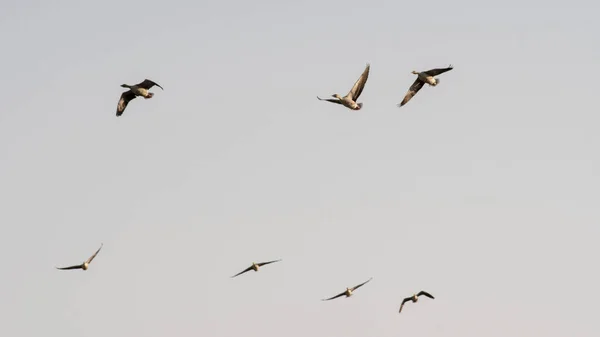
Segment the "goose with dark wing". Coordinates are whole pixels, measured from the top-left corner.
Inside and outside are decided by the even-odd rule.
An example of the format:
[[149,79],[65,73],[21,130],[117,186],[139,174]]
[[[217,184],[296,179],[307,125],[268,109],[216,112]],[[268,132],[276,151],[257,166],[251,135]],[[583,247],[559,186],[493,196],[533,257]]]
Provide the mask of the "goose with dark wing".
[[404,298],[401,304],[399,311],[399,313],[401,312],[403,307],[406,302],[411,301],[414,303],[415,303],[418,301],[418,297],[423,295],[432,299],[434,299],[434,297],[430,294],[424,291],[420,291],[419,293],[415,294],[414,294],[410,297]]
[[251,270],[254,270],[256,273],[259,269],[259,267],[269,264],[281,261],[281,259],[277,259],[279,260],[275,260],[266,262],[257,263],[253,262],[251,266],[247,268],[235,275],[231,276],[233,278],[247,272]]
[[60,270],[65,270],[80,269],[84,270],[84,271],[88,269],[90,264],[102,248],[103,244],[101,244],[101,247],[90,257],[84,262],[82,264],[70,266],[71,267],[61,267],[63,268],[55,267]]
[[372,276],[370,279],[360,284],[350,288],[345,288],[347,289],[343,292],[330,298],[324,299],[321,300],[323,301],[327,301],[332,300],[345,295],[347,297],[349,297],[353,295],[353,292],[365,284],[372,280]]
[[127,91],[123,92],[119,100],[117,108],[116,115],[118,117],[122,115],[129,102],[139,96],[149,99],[153,97],[154,93],[148,91],[154,86],[157,86],[163,90],[164,90],[160,85],[148,79],[146,79],[142,82],[134,85],[122,84],[121,87],[130,89]]
[[367,81],[369,74],[370,68],[370,64],[367,64],[365,69],[359,78],[355,83],[349,92],[343,97],[336,93],[331,96],[335,99],[323,99],[318,96],[316,97],[320,100],[326,101],[334,103],[340,104],[350,109],[355,110],[359,110],[363,107],[363,103],[356,103],[361,94]]
[[417,93],[424,85],[426,83],[434,87],[438,85],[440,81],[439,78],[433,77],[453,69],[451,64],[448,68],[440,68],[432,69],[427,71],[419,72],[413,70],[411,73],[417,75],[417,78],[411,86],[402,101],[398,106],[400,107],[404,105],[410,101],[412,97],[416,95]]

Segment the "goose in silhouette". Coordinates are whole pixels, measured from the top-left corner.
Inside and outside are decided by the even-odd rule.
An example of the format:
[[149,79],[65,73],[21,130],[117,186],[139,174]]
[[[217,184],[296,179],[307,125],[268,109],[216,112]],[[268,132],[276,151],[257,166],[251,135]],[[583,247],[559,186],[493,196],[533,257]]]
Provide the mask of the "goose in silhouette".
[[259,267],[269,264],[281,261],[281,259],[277,259],[279,260],[267,261],[269,262],[254,263],[253,261],[252,265],[244,270],[233,276],[230,277],[233,278],[237,276],[247,272],[251,270],[254,270],[256,273],[259,269]]
[[365,69],[350,91],[343,97],[336,93],[331,96],[335,99],[323,99],[317,96],[318,99],[334,103],[340,104],[350,109],[355,110],[360,110],[364,104],[356,102],[361,94],[363,90],[369,75],[370,68],[370,64],[367,64]]
[[426,83],[434,87],[438,85],[440,81],[439,78],[434,78],[434,76],[444,73],[453,69],[451,64],[448,68],[437,68],[422,72],[412,71],[412,75],[413,74],[417,75],[417,78],[413,84],[412,84],[401,103],[397,106],[401,107],[410,101],[412,97],[416,95],[417,93],[424,85]]
[[86,270],[89,268],[89,265],[99,252],[102,248],[103,244],[101,244],[100,248],[90,257],[84,262],[81,264],[68,267],[61,267],[63,268],[55,267],[60,270],[64,270],[81,269],[85,271]]
[[432,299],[434,299],[434,297],[430,294],[424,291],[423,291],[418,292],[420,293],[414,294],[410,297],[404,298],[401,304],[399,311],[399,313],[401,312],[403,307],[406,302],[411,301],[414,303],[415,303],[418,301],[418,297],[422,295],[423,295]]
[[347,289],[343,292],[330,298],[326,299],[322,299],[322,301],[325,301],[332,300],[345,295],[347,297],[349,297],[353,295],[353,292],[365,284],[372,280],[372,276],[370,279],[360,284],[350,288],[345,288]]
[[154,93],[147,91],[154,86],[157,86],[163,90],[164,90],[160,85],[148,79],[146,79],[142,82],[134,85],[122,84],[121,87],[130,89],[127,91],[123,92],[118,103],[116,114],[117,117],[122,115],[129,102],[139,96],[149,99],[153,97]]

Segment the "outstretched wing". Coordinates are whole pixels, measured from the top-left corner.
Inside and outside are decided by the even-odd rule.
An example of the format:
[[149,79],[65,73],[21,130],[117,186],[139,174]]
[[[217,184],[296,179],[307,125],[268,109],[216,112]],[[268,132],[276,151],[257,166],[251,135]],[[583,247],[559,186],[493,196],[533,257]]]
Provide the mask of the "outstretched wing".
[[365,69],[348,94],[349,98],[351,98],[354,102],[358,99],[362,92],[369,75],[370,68],[370,64],[367,64]]
[[259,266],[261,266],[277,262],[281,261],[281,259],[277,259],[279,260],[275,260],[266,262],[262,262],[257,264]]
[[92,262],[92,261],[96,256],[102,248],[103,247],[103,243],[102,243],[99,249],[90,257],[89,257],[87,261],[86,261],[88,264]]
[[419,90],[423,87],[424,83],[418,77],[413,84],[412,84],[401,103],[400,102],[399,107],[401,107],[407,103],[412,99],[412,97],[416,95]]
[[233,276],[230,277],[233,278],[242,274],[246,272],[247,272],[252,269],[252,266],[249,267],[244,270]]
[[372,280],[372,276],[370,279],[352,288],[352,292],[353,291],[359,288],[365,284]]
[[117,117],[122,115],[129,102],[131,100],[136,98],[135,94],[131,91],[125,91],[127,92],[123,92],[118,103],[116,114]]
[[399,312],[399,313],[401,312],[403,307],[406,302],[411,301],[411,299],[413,298],[409,297],[404,299],[403,300],[400,307]]
[[326,301],[338,298],[339,297],[345,295],[345,292],[343,292],[339,294],[330,298],[326,299],[322,299],[322,301]]
[[64,267],[60,268],[61,267],[56,267],[56,269],[63,270],[81,269],[82,269],[83,265],[81,263],[80,265],[76,265],[68,267]]
[[435,76],[444,73],[453,69],[453,67],[452,65],[448,65],[450,66],[446,68],[438,68],[429,70],[424,73],[426,73],[431,76]]
[[317,97],[318,99],[324,101],[332,102],[333,103],[342,104],[341,101],[336,98],[337,99],[323,99],[318,96]]
[[146,89],[149,89],[154,86],[157,86],[164,90],[160,85],[148,79],[145,79],[144,81],[136,85],[138,87]]
[[430,294],[424,291],[421,291],[416,295],[419,296],[423,295],[432,299],[435,299],[433,298],[435,297]]

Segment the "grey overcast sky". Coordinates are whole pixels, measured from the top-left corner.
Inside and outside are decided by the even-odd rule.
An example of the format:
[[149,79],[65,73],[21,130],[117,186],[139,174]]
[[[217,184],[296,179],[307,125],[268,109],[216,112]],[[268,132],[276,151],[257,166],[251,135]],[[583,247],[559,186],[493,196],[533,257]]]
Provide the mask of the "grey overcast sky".
[[[54,1],[0,0],[0,60],[0,224],[1,336],[99,337],[230,336],[347,337],[450,336],[471,337],[599,337],[598,304],[600,300],[599,122],[600,29],[598,1],[325,1]],[[135,84],[147,77],[162,85],[151,100],[134,99],[121,118],[114,115],[122,83]],[[372,70],[361,98],[364,108],[357,112],[315,98],[347,92],[369,62]],[[450,65],[455,69],[442,75],[439,87],[424,87],[405,107],[396,107],[416,77],[409,72]],[[87,271],[57,271],[55,267],[83,262],[102,242],[105,246]],[[397,314],[401,299],[423,289],[437,296],[435,300],[424,298]],[[284,261],[233,279],[229,277],[256,262],[280,258]],[[369,278],[374,279],[349,298],[321,301]]]

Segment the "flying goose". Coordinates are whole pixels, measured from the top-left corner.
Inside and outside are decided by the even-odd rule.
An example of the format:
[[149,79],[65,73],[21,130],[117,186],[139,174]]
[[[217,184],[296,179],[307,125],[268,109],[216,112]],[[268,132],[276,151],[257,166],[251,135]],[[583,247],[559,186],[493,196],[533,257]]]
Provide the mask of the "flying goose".
[[342,97],[337,93],[332,95],[335,99],[323,99],[317,96],[318,99],[334,103],[340,104],[350,109],[355,110],[360,110],[364,104],[356,102],[361,94],[368,78],[369,73],[370,69],[370,64],[367,64],[365,69],[350,91],[348,93],[346,96]]
[[434,297],[430,294],[424,291],[420,291],[419,293],[415,294],[414,294],[410,297],[404,298],[400,307],[399,312],[400,313],[401,312],[403,307],[406,302],[411,301],[414,303],[415,303],[418,301],[418,297],[422,295],[424,295],[429,298],[434,299]]
[[62,268],[56,267],[57,269],[62,270],[81,269],[85,271],[86,270],[89,268],[89,265],[99,252],[102,248],[103,244],[101,244],[100,248],[90,257],[84,262],[81,264],[68,267],[64,267]]
[[154,93],[147,91],[154,86],[157,86],[164,90],[160,85],[146,78],[143,82],[136,84],[132,86],[127,84],[122,84],[121,87],[130,89],[127,91],[123,92],[118,103],[116,114],[117,117],[122,115],[129,102],[134,99],[138,96],[142,96],[146,99],[149,99],[153,97]]
[[437,68],[422,72],[412,71],[412,74],[418,75],[414,83],[412,84],[401,103],[397,106],[401,107],[407,103],[412,97],[416,95],[418,91],[422,88],[425,83],[429,84],[431,86],[437,86],[440,82],[439,78],[434,78],[434,76],[444,73],[453,69],[452,64],[447,68]]
[[233,278],[235,277],[251,270],[254,270],[256,273],[259,269],[259,267],[269,264],[281,261],[281,259],[277,259],[279,260],[267,261],[269,262],[254,263],[253,261],[252,265],[244,270],[233,276],[230,277]]
[[354,291],[362,286],[372,280],[372,276],[370,279],[362,283],[351,288],[345,288],[347,289],[343,292],[337,295],[327,299],[322,299],[322,301],[326,301],[334,299],[344,295],[347,297],[348,297],[352,296]]

